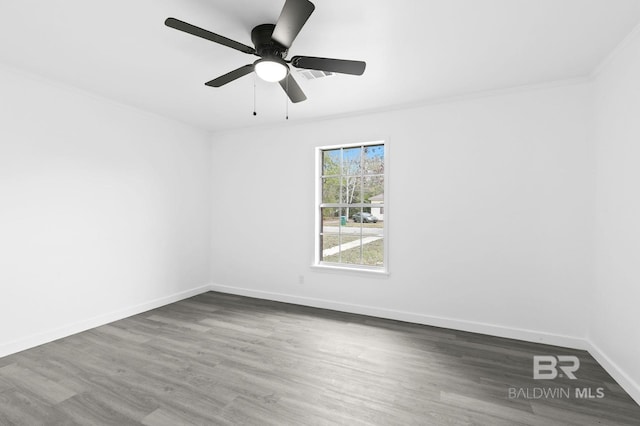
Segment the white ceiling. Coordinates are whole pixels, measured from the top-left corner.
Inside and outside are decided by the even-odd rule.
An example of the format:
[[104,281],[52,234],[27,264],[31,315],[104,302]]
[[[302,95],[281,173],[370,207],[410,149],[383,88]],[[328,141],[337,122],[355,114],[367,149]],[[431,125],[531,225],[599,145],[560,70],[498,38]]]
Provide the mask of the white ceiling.
[[[363,77],[341,75],[312,81],[295,74],[309,100],[289,107],[291,121],[373,110],[476,92],[588,76],[640,21],[640,0],[315,0],[316,9],[290,50],[290,55],[322,56],[367,61],[367,69]],[[0,29],[0,62],[91,92],[212,131],[284,122],[286,98],[278,84],[257,81],[258,117],[252,116],[254,76],[250,75],[219,89],[204,86],[205,82],[256,59],[251,56],[164,26],[165,18],[172,16],[251,46],[250,31],[256,24],[275,23],[285,0],[1,0],[0,8],[3,24]]]

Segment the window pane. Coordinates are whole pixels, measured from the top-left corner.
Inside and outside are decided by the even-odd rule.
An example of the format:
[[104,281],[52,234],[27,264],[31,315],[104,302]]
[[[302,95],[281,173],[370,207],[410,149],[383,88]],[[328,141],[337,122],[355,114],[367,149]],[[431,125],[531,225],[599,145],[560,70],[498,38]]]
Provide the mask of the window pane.
[[340,149],[336,149],[332,150],[323,151],[322,158],[322,171],[323,175],[340,175]]
[[384,177],[381,175],[377,175],[373,176],[365,176],[363,179],[363,203],[378,203],[380,204],[384,202]]
[[337,234],[326,233],[321,236],[321,258],[323,261],[334,262],[339,263],[340,255],[340,236]]
[[372,146],[365,146],[363,149],[363,174],[384,174],[384,145],[374,145]]
[[361,260],[362,240],[360,235],[349,235],[349,242],[342,245],[341,258],[341,263],[348,264],[362,264]]
[[334,177],[322,178],[322,203],[340,203],[340,177],[336,176]]
[[338,208],[321,208],[321,212],[322,218],[320,242],[321,260],[326,261],[334,261],[339,262],[340,254],[340,238],[342,209]]
[[360,177],[351,176],[347,177],[342,177],[342,203],[351,204],[362,203],[362,191],[361,184],[362,180]]
[[369,266],[376,266],[380,267],[384,265],[384,241],[382,237],[364,237],[362,243],[363,241],[363,257],[362,264]]
[[361,160],[362,148],[357,147],[351,148],[343,149],[343,163],[342,175],[360,175],[362,170],[361,169]]
[[361,223],[362,215],[362,208],[358,207],[353,207],[346,209],[346,212],[347,218],[355,223]]
[[340,224],[340,208],[321,208],[322,220],[321,233],[330,233],[334,232],[337,233],[339,232],[338,227]]
[[366,222],[362,224],[362,233],[363,237],[371,237],[380,238],[384,236],[384,222],[379,220],[376,222]]

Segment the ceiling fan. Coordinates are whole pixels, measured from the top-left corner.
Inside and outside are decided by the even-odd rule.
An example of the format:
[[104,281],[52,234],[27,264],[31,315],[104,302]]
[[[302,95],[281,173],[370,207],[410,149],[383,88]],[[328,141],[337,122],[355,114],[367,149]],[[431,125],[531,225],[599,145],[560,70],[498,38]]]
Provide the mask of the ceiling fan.
[[315,8],[314,4],[307,0],[286,0],[276,24],[262,24],[254,27],[250,35],[255,48],[249,46],[182,21],[171,17],[166,19],[164,25],[220,44],[250,55],[254,55],[260,57],[252,64],[245,65],[204,84],[213,87],[220,87],[254,71],[262,79],[269,82],[278,82],[293,103],[300,102],[306,100],[306,96],[291,74],[289,65],[299,68],[355,75],[363,75],[367,63],[359,61],[303,56],[294,56],[287,61],[288,50]]

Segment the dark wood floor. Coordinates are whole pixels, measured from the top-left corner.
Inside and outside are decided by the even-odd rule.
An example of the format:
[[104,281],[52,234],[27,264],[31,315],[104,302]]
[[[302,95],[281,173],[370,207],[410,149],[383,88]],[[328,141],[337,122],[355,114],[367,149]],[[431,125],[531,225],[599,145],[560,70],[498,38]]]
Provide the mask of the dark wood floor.
[[[640,425],[640,408],[586,352],[437,328],[209,292],[199,296],[0,359],[0,425],[8,425],[246,425],[540,425]],[[582,363],[576,379],[532,380],[532,355],[577,355]],[[536,398],[536,389],[570,389],[570,398]],[[592,399],[575,398],[574,388],[603,389],[604,397]],[[518,397],[510,397],[510,389],[522,390]]]

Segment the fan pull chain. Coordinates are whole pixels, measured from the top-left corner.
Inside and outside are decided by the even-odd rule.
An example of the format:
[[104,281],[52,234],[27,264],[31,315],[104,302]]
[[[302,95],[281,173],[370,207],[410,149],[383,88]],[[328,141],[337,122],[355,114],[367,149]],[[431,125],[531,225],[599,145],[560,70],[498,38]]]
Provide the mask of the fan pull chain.
[[254,90],[253,102],[254,100],[253,107],[254,105],[253,112],[253,116],[257,116],[256,107],[256,77],[254,72],[253,92]]
[[290,119],[289,118],[289,108],[288,110],[289,102],[289,75],[287,75],[286,80],[286,84],[285,82],[286,88],[286,93],[287,95],[285,99],[286,105],[286,120]]

